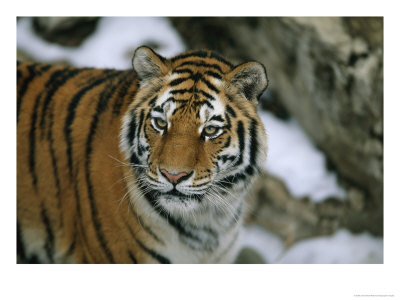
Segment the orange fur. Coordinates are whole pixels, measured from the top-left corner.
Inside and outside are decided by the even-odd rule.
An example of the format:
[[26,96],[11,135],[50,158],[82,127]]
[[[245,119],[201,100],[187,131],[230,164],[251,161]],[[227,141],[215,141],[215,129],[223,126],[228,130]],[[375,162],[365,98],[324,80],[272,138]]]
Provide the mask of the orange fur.
[[[153,53],[156,76],[140,87],[137,72],[109,70],[69,68],[19,62],[17,70],[17,185],[18,261],[23,263],[28,262],[63,263],[149,263],[170,261],[152,250],[166,247],[154,232],[165,226],[151,220],[153,215],[138,212],[132,202],[132,198],[138,199],[133,188],[137,179],[131,168],[129,160],[120,148],[121,127],[124,115],[128,115],[134,108],[149,105],[140,103],[155,93],[162,94],[167,88],[166,75],[178,66],[195,59],[190,54],[186,57],[164,60]],[[145,121],[149,144],[151,149],[149,171],[156,175],[158,167],[183,172],[196,171],[196,181],[207,177],[221,148],[233,136],[225,134],[209,142],[200,139],[199,124],[195,117],[199,110],[185,108],[179,113],[174,113],[170,120],[172,124],[165,137],[151,129],[150,117]],[[255,103],[234,99],[242,97],[234,86],[227,84],[220,87],[221,102],[228,103],[230,98],[235,100],[230,104],[244,124],[248,129],[252,120],[258,120]],[[230,65],[210,56],[198,60],[204,63],[217,66],[229,82],[236,74]],[[205,82],[188,80],[176,86],[180,89],[193,89],[213,93]],[[175,95],[177,100],[190,98],[193,103],[198,100],[198,94],[188,92]],[[205,76],[209,68],[195,65],[186,67]],[[256,130],[261,137],[264,133],[262,125],[260,121]],[[186,77],[183,72],[177,78]]]

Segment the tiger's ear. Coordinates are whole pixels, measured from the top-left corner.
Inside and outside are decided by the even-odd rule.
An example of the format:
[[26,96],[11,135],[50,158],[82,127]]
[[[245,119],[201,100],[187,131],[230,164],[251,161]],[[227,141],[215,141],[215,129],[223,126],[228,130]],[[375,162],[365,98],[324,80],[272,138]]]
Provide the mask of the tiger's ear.
[[268,80],[265,68],[261,63],[255,62],[247,62],[236,67],[229,73],[228,73],[226,77],[230,83],[237,87],[240,92],[250,101],[257,102],[259,98],[268,85]]
[[132,64],[134,69],[137,73],[141,82],[146,81],[157,77],[161,77],[168,72],[168,68],[165,63],[166,59],[156,53],[150,48],[146,46],[142,46],[136,49],[132,60]]

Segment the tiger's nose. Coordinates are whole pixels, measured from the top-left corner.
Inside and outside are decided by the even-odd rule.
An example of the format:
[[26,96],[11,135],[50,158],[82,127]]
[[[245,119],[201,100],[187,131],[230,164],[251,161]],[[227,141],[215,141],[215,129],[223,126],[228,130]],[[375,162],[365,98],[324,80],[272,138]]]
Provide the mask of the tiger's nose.
[[164,169],[160,169],[161,173],[172,183],[177,183],[185,178],[182,177],[188,177],[189,174],[185,172],[175,173],[177,172],[168,172],[168,171]]

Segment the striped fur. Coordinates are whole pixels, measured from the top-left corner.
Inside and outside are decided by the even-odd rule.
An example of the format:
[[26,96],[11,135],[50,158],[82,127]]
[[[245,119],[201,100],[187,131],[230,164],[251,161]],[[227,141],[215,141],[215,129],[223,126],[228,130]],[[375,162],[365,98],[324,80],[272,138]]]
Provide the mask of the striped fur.
[[235,258],[244,208],[243,195],[264,162],[266,150],[266,136],[256,110],[257,98],[268,84],[263,66],[255,62],[235,66],[211,51],[191,51],[166,60],[147,47],[141,47],[136,50],[133,60],[133,70],[125,71],[75,68],[18,62],[17,76],[17,262],[24,263],[230,263]]

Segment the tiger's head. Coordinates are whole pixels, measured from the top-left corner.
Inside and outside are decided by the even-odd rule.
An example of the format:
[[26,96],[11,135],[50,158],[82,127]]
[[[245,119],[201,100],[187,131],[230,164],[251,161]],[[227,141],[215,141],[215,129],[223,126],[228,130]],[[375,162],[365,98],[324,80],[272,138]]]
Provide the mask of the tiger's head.
[[210,51],[191,51],[169,59],[163,58],[147,47],[139,47],[135,52],[133,59],[133,67],[139,77],[139,88],[123,120],[121,139],[121,146],[136,176],[137,184],[141,191],[154,206],[164,209],[169,213],[182,215],[209,206],[227,205],[223,202],[227,195],[236,195],[247,187],[264,162],[266,154],[266,134],[257,113],[257,99],[266,88],[268,82],[265,69],[259,62],[249,62],[235,66],[220,56]]

